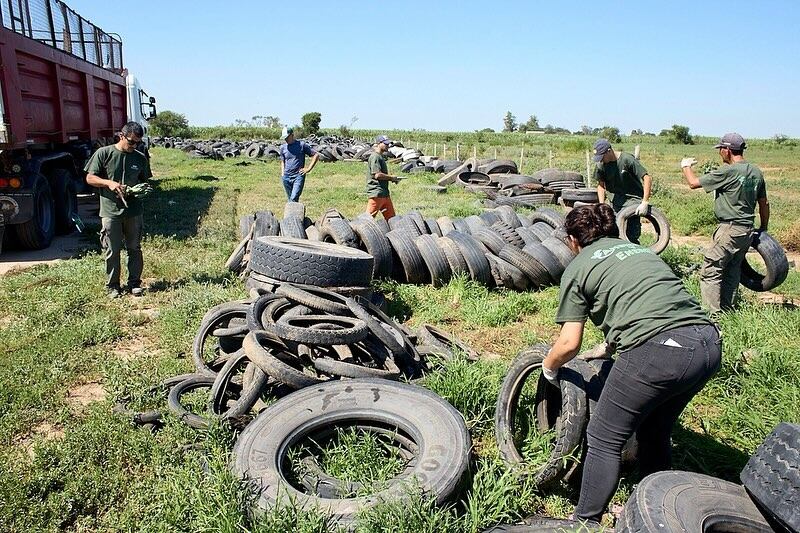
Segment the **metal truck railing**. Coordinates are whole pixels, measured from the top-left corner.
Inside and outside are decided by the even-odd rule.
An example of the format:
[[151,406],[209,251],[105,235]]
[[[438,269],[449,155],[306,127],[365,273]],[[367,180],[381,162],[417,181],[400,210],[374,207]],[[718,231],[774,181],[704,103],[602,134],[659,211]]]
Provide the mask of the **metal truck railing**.
[[119,72],[123,70],[122,43],[118,37],[105,32],[78,14],[64,3],[58,0],[0,0],[0,23],[7,29],[58,49],[108,70]]

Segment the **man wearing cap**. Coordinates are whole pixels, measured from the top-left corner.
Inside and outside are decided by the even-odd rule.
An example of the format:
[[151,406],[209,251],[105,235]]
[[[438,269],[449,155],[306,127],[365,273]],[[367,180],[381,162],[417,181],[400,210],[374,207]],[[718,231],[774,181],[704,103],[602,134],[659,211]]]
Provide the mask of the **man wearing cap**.
[[389,191],[389,182],[399,183],[399,179],[388,174],[387,164],[383,154],[388,150],[391,140],[385,135],[381,135],[376,138],[374,150],[370,155],[367,162],[366,180],[368,200],[367,205],[367,212],[374,217],[380,211],[386,220],[395,216],[395,212]]
[[[286,143],[280,146],[281,169],[282,181],[288,200],[294,202],[298,202],[304,188],[305,176],[314,168],[320,156],[304,141],[296,139],[292,128],[283,128],[281,137]],[[309,166],[305,168],[305,158],[306,154],[312,158]]]
[[752,241],[755,206],[759,207],[760,226],[758,231],[767,231],[770,213],[763,174],[756,166],[746,161],[742,155],[747,144],[739,133],[726,133],[714,148],[718,149],[723,163],[721,167],[697,178],[691,167],[698,162],[693,158],[684,158],[681,162],[682,172],[691,190],[701,188],[707,192],[715,192],[714,212],[719,224],[713,235],[713,246],[706,251],[700,275],[700,286],[703,305],[707,307],[712,315],[733,308],[741,275],[741,266]]
[[649,200],[651,192],[652,180],[647,171],[639,161],[630,154],[623,152],[615,152],[608,140],[601,138],[594,143],[594,161],[599,164],[595,167],[594,178],[597,182],[598,201],[604,204],[607,191],[612,193],[612,207],[616,214],[622,209],[631,205],[638,205],[635,212],[637,216],[628,221],[626,235],[629,241],[638,244],[641,233],[641,223],[638,217],[646,215],[649,211]]

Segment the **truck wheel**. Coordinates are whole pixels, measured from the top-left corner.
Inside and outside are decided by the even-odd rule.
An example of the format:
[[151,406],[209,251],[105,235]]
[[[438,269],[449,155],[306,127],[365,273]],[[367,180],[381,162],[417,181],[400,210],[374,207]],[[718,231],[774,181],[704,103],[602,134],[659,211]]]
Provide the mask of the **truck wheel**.
[[76,215],[78,210],[76,185],[72,175],[67,169],[58,168],[53,170],[51,177],[51,181],[54,193],[55,213],[55,230],[57,234],[62,235],[71,234],[75,229],[75,224],[72,218]]
[[54,203],[50,185],[44,176],[38,175],[33,188],[33,217],[27,222],[14,226],[17,238],[22,247],[28,249],[42,249],[48,247],[52,240],[55,228]]

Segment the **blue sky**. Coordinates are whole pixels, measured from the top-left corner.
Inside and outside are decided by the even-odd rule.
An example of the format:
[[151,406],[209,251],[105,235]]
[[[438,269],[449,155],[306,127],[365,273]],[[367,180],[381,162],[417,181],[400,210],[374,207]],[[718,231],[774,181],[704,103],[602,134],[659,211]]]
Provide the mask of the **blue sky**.
[[505,112],[511,110],[522,122],[535,113],[541,123],[567,127],[614,125],[626,133],[635,128],[656,132],[675,123],[688,125],[693,133],[715,136],[734,129],[747,137],[769,137],[777,133],[800,136],[800,1],[554,2],[394,2],[140,1],[127,3],[66,0],[71,7],[105,30],[122,35],[126,65],[150,94],[156,96],[159,108],[184,113],[192,125],[225,125],[257,115],[278,115],[284,123],[296,124],[304,112],[321,111],[323,127],[337,127],[357,116],[356,128],[467,131],[488,127],[500,130]]

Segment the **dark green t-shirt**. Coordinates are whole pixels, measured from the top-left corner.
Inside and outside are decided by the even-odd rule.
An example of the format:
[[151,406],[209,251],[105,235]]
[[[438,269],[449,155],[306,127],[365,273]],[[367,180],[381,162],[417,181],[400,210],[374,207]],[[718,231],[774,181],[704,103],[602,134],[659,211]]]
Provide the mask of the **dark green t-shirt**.
[[[123,184],[130,187],[148,180],[152,176],[148,160],[141,152],[136,151],[128,153],[117,149],[115,144],[99,148],[86,163],[84,170],[88,173]],[[99,188],[100,202],[100,218],[123,218],[135,216],[142,214],[142,200],[126,195],[127,209],[117,195],[106,188]]]
[[595,181],[605,183],[606,190],[612,194],[612,205],[616,212],[621,209],[629,199],[633,198],[640,201],[643,197],[643,179],[647,172],[644,166],[630,154],[622,152],[616,160],[595,167],[594,176]]
[[606,341],[617,350],[624,351],[643,343],[658,333],[681,326],[711,323],[696,300],[687,292],[681,281],[666,264],[650,249],[616,238],[602,238],[583,249],[565,270],[560,283],[560,301],[556,319],[557,323],[580,322],[588,318],[604,333]]
[[375,178],[375,173],[380,172],[388,174],[388,169],[386,161],[382,155],[376,152],[370,154],[367,162],[366,181],[366,189],[368,198],[383,197],[389,197],[389,180],[379,180]]
[[766,188],[765,181],[761,172],[755,165],[745,161],[739,161],[730,165],[726,164],[711,172],[700,177],[699,182],[706,192],[715,192],[714,212],[717,219],[721,222],[731,222],[743,225],[753,225],[755,209],[758,199],[766,198]]

